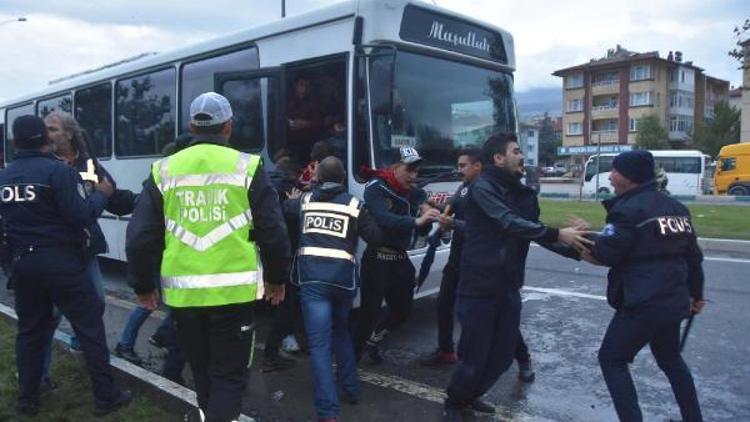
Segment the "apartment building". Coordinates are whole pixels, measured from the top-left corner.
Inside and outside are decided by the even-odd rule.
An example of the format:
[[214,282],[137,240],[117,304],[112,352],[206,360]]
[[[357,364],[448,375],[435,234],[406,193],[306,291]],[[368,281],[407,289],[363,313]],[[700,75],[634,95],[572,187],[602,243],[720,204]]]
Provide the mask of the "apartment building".
[[532,166],[539,166],[539,139],[540,129],[539,124],[523,122],[519,124],[520,139],[522,151],[525,157],[524,158],[525,165]]
[[675,148],[686,147],[693,127],[713,117],[713,107],[716,102],[728,100],[729,82],[705,75],[704,71],[689,61],[683,61],[682,52],[669,52],[667,58],[661,58],[657,51],[642,53],[630,51],[618,46],[614,49],[610,49],[605,57],[592,60],[588,63],[557,70],[552,75],[563,78],[563,146],[580,146],[600,144],[634,144],[640,118],[654,113],[669,133],[669,141]]

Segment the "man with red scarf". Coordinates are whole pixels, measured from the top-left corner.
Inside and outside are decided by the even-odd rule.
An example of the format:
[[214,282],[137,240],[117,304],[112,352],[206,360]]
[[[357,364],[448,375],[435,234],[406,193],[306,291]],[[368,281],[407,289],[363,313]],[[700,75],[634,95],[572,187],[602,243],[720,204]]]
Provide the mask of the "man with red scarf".
[[[362,278],[360,319],[355,335],[355,355],[360,360],[366,346],[369,357],[373,363],[381,363],[382,359],[378,346],[386,334],[401,325],[409,316],[413,301],[416,271],[407,254],[415,230],[423,234],[428,233],[432,222],[437,221],[440,215],[439,211],[426,205],[426,193],[415,184],[422,159],[414,148],[402,147],[400,151],[400,161],[387,169],[370,171],[374,177],[366,186],[364,196],[366,207],[384,233],[384,245],[377,247],[367,247],[363,255],[360,274]],[[384,298],[389,309],[385,319],[380,319],[380,309]],[[416,216],[421,208],[421,216]]]

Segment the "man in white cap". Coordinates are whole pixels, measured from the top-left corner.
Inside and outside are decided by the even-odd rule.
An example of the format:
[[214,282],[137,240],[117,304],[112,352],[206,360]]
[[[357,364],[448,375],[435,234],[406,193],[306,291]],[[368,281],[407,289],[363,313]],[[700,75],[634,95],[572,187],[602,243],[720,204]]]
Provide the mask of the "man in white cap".
[[[175,320],[178,340],[191,367],[195,381],[200,420],[223,422],[238,419],[246,386],[254,333],[252,303],[256,298],[258,283],[265,283],[265,296],[274,306],[283,300],[290,267],[290,247],[276,192],[262,167],[259,156],[242,153],[228,146],[232,131],[232,108],[225,97],[209,91],[196,98],[190,106],[190,131],[194,137],[188,147],[153,164],[151,173],[127,231],[127,253],[132,282],[140,303],[149,310],[158,307],[159,295],[154,282],[158,265],[164,302],[171,308]],[[257,256],[256,241],[261,253]]]

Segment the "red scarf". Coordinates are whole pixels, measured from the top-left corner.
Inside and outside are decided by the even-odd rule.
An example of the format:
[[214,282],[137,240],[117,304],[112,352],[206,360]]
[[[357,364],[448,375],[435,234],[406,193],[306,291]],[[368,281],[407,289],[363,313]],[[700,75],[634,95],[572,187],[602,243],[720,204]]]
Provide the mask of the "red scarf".
[[373,169],[366,166],[362,166],[361,171],[367,179],[375,177],[381,178],[386,184],[400,195],[405,196],[410,192],[410,188],[404,188],[399,182],[396,178],[394,170],[389,168],[387,169]]

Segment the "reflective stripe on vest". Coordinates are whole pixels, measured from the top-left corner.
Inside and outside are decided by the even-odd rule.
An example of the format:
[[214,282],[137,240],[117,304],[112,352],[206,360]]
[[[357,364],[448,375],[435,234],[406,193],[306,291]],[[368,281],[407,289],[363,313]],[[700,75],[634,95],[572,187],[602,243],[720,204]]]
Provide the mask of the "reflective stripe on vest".
[[343,259],[355,262],[355,258],[354,255],[342,250],[330,248],[316,247],[301,247],[299,250],[299,255],[331,258],[338,259]]
[[326,202],[309,202],[312,194],[308,194],[303,198],[301,210],[304,212],[309,211],[324,211],[335,212],[349,215],[355,218],[359,216],[360,209],[359,208],[359,199],[352,197],[348,205],[344,205]]
[[169,177],[168,172],[168,159],[163,159],[160,163],[160,182],[158,187],[162,194],[174,188],[179,187],[202,186],[220,184],[242,187],[249,189],[253,179],[247,173],[251,157],[250,155],[240,153],[238,160],[236,172],[231,174],[223,173],[214,173],[191,175],[182,175]]
[[194,275],[162,277],[162,286],[166,288],[207,288],[233,286],[255,284],[258,279],[258,271],[249,271],[245,272],[212,274],[204,275]]
[[182,242],[195,249],[202,252],[213,246],[234,232],[252,221],[252,215],[250,209],[243,213],[232,218],[230,220],[215,228],[204,236],[199,237],[178,224],[173,220],[165,218],[166,229]]

